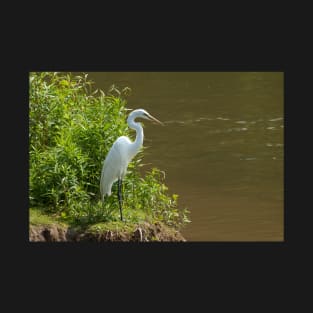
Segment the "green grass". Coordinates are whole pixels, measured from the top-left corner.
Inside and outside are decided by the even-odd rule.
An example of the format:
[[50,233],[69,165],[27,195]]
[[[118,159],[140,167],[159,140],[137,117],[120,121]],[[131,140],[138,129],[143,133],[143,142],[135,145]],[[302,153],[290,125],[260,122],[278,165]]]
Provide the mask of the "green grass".
[[65,222],[63,220],[62,222],[53,217],[43,213],[41,210],[29,208],[29,221],[31,225],[47,225],[45,226],[51,225],[58,224],[62,226],[67,226]]
[[[30,158],[29,181],[30,188],[29,193],[30,206],[38,211],[31,211],[31,222],[41,220],[48,222],[46,215],[70,225],[85,227],[95,224],[104,223],[119,224],[119,214],[116,184],[112,187],[112,196],[108,198],[104,204],[100,202],[99,182],[103,161],[114,141],[121,135],[126,135],[134,139],[135,133],[129,130],[126,121],[129,112],[126,107],[127,103],[126,98],[127,88],[120,91],[115,87],[106,92],[94,89],[92,81],[88,80],[87,75],[80,76],[68,73],[39,72],[41,73],[30,73],[29,106],[29,154]],[[140,176],[139,169],[144,152],[144,148],[133,160],[129,165],[127,174],[124,181],[124,205],[123,214],[129,224],[135,224],[148,217],[179,229],[188,222],[188,210],[178,208],[178,195],[169,195],[162,172],[155,167],[143,177]],[[40,216],[39,212],[46,214]]]
[[[40,210],[31,208],[29,210],[29,221],[31,225],[38,225],[45,226],[58,225],[64,227],[74,226],[74,228],[94,233],[104,232],[108,230],[116,231],[131,232],[135,230],[136,223],[133,218],[131,221],[123,221],[119,220],[92,224],[88,224],[80,223],[71,225],[71,223],[67,223],[59,217],[45,214]],[[139,215],[144,218],[143,212],[139,212],[138,216]],[[144,219],[137,219],[137,222],[140,223]]]
[[119,221],[111,222],[113,221],[106,223],[97,223],[90,226],[86,229],[88,232],[97,233],[102,233],[106,231],[123,232],[129,232],[129,233],[135,230],[135,224],[128,224],[121,221]]

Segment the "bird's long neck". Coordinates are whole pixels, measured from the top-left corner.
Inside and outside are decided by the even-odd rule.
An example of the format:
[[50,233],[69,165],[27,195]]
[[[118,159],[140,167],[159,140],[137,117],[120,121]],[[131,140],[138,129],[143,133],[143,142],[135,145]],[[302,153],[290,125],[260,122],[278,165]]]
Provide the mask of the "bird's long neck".
[[143,143],[144,136],[143,129],[140,123],[134,121],[134,119],[129,119],[128,122],[129,127],[135,130],[136,130],[136,138],[134,142],[132,144],[131,150],[132,156],[136,155],[140,149]]

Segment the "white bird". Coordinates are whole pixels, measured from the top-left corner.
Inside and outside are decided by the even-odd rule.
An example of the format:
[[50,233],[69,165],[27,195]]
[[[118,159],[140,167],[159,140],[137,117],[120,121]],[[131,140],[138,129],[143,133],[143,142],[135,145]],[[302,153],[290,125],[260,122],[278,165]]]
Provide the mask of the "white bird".
[[135,121],[136,118],[141,118],[156,122],[162,125],[164,124],[152,116],[146,111],[142,109],[136,109],[129,114],[127,121],[130,128],[136,130],[136,138],[133,143],[128,137],[124,136],[119,137],[113,144],[105,159],[102,170],[100,184],[100,190],[102,201],[104,201],[104,196],[111,196],[111,189],[114,182],[118,181],[118,196],[120,213],[120,217],[123,221],[122,212],[122,194],[121,196],[122,181],[126,174],[128,165],[133,158],[139,151],[142,146],[144,136],[143,129],[140,123]]

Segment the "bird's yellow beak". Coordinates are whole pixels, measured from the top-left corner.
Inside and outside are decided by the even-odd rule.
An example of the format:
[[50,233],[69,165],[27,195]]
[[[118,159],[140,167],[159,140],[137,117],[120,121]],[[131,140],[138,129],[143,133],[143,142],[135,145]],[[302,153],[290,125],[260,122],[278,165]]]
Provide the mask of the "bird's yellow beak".
[[162,123],[162,122],[155,118],[151,115],[149,113],[149,116],[148,116],[151,122],[152,121],[153,121],[163,126],[165,125]]

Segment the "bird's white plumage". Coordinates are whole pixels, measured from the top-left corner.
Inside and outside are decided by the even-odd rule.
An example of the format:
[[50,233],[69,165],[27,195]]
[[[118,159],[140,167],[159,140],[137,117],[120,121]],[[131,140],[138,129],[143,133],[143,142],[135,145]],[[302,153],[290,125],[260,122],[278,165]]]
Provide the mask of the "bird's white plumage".
[[100,191],[103,202],[105,194],[106,195],[110,196],[113,183],[120,179],[121,181],[126,174],[128,165],[132,158],[137,154],[141,147],[143,143],[143,129],[140,123],[134,121],[137,118],[141,118],[154,121],[158,123],[163,124],[148,113],[148,112],[142,109],[138,109],[131,112],[128,117],[127,122],[130,128],[136,130],[136,139],[133,143],[128,137],[124,136],[119,137],[113,144],[104,162],[101,174],[100,185]]
[[118,180],[123,178],[126,174],[128,164],[131,160],[132,156],[130,153],[130,149],[128,149],[132,143],[127,136],[121,136],[115,141],[106,158],[104,162],[102,171],[101,175],[100,188],[102,199],[106,195],[110,196],[111,192],[112,184]]

